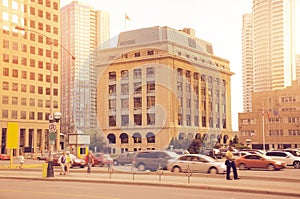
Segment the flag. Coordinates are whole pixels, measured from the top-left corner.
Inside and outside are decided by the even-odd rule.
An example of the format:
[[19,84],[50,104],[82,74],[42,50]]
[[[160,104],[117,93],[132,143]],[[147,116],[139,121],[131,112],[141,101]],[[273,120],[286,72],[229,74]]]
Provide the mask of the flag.
[[131,20],[127,14],[125,14],[125,20],[131,21]]

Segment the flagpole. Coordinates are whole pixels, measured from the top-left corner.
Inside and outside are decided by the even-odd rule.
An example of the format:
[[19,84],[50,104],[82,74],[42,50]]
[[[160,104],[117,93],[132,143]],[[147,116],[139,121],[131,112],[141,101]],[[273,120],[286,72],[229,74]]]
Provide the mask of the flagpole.
[[263,141],[263,150],[265,153],[265,135],[264,122],[264,114],[262,117],[262,127]]

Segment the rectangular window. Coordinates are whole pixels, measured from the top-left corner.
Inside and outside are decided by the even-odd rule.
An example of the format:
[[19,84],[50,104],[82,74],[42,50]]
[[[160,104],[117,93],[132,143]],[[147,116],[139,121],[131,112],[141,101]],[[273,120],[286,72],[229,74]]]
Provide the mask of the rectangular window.
[[134,100],[134,109],[140,109],[142,106],[142,98],[140,97],[135,97]]
[[124,95],[128,95],[129,93],[129,86],[126,82],[126,84],[121,84],[121,94]]
[[150,108],[155,106],[155,96],[147,96],[147,108]]
[[121,115],[121,126],[128,126],[129,124],[129,115]]
[[9,102],[9,97],[7,96],[2,96],[2,104],[8,104]]
[[18,105],[18,97],[12,97],[12,105]]
[[35,112],[29,112],[29,120],[34,120],[35,119],[34,115],[35,117]]
[[134,124],[137,125],[141,126],[142,124],[142,114],[134,114]]
[[39,120],[43,120],[43,113],[42,112],[38,112],[37,115],[37,119]]
[[13,55],[13,59],[12,63],[14,64],[18,64],[18,56]]
[[43,87],[40,87],[39,85],[38,90],[38,94],[43,94]]
[[2,85],[2,89],[5,90],[9,90],[9,82],[3,82]]
[[38,74],[38,81],[43,81],[43,74]]
[[124,79],[128,79],[129,74],[128,71],[129,70],[122,70],[121,73],[121,78]]
[[30,85],[30,93],[35,93],[35,86],[34,85]]
[[35,73],[34,72],[30,72],[30,80],[35,80]]
[[8,110],[4,110],[3,108],[2,113],[2,118],[8,118]]
[[116,100],[114,99],[110,99],[109,102],[109,109],[111,109],[115,110],[116,108]]
[[128,98],[124,99],[121,99],[121,108],[124,109],[128,109],[129,107]]
[[155,114],[153,113],[149,114],[148,112],[147,117],[147,125],[155,125]]
[[17,69],[13,69],[12,72],[12,77],[14,77],[18,78],[18,70]]
[[109,116],[109,126],[116,126],[116,116]]
[[35,60],[34,59],[30,59],[30,67],[35,67]]
[[25,44],[21,44],[22,53],[23,52],[27,52],[27,45]]
[[20,119],[26,119],[26,111],[21,111],[20,114]]
[[27,58],[26,57],[22,57],[21,60],[21,65],[23,66],[27,66]]
[[9,76],[9,68],[3,68],[3,76]]
[[33,107],[35,106],[35,99],[34,98],[30,98],[29,101],[29,105]]
[[12,48],[13,50],[17,50],[18,51],[19,50],[18,45],[18,43],[17,42],[13,42],[12,44]]
[[16,110],[12,110],[11,114],[11,118],[14,119],[18,119],[18,111]]
[[27,85],[25,84],[21,84],[21,92],[27,92]]
[[27,104],[27,99],[23,97],[21,99],[21,104],[22,106],[26,106]]
[[3,62],[5,62],[9,63],[9,54],[3,54]]
[[14,91],[18,91],[18,83],[12,83],[12,90]]
[[43,107],[43,100],[39,99],[38,102],[38,107]]

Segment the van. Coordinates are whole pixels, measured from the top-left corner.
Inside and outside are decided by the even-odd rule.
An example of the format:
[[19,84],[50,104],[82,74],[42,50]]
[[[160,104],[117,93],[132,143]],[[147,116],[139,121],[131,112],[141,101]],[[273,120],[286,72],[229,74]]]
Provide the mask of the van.
[[290,153],[291,152],[279,151],[268,151],[265,155],[275,160],[281,161],[286,163],[287,166],[293,166],[298,169],[300,168],[300,157],[295,156]]
[[175,160],[178,156],[179,155],[174,152],[169,151],[151,150],[147,151],[140,151],[136,153],[133,159],[133,165],[140,171],[150,170],[151,171],[155,171],[159,169],[166,169],[167,164],[170,162],[175,161]]

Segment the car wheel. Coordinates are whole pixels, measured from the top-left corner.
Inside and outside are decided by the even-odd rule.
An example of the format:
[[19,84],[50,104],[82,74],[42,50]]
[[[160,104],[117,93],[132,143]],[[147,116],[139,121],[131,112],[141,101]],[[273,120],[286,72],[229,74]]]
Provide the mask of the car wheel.
[[139,164],[137,168],[139,171],[145,171],[146,169],[145,165],[143,164]]
[[118,166],[119,164],[117,160],[114,160],[113,163],[115,166]]
[[240,163],[242,164],[239,164],[238,168],[241,170],[243,170],[247,169],[246,165],[244,163]]
[[300,162],[299,161],[295,161],[293,164],[294,168],[299,169],[300,167]]
[[174,168],[173,166],[172,172],[176,173],[180,173],[181,172],[181,168],[179,166],[175,166]]
[[275,169],[274,165],[270,164],[267,166],[267,169],[270,171],[274,171]]
[[213,167],[209,169],[208,173],[213,174],[218,174],[218,170],[214,167]]

